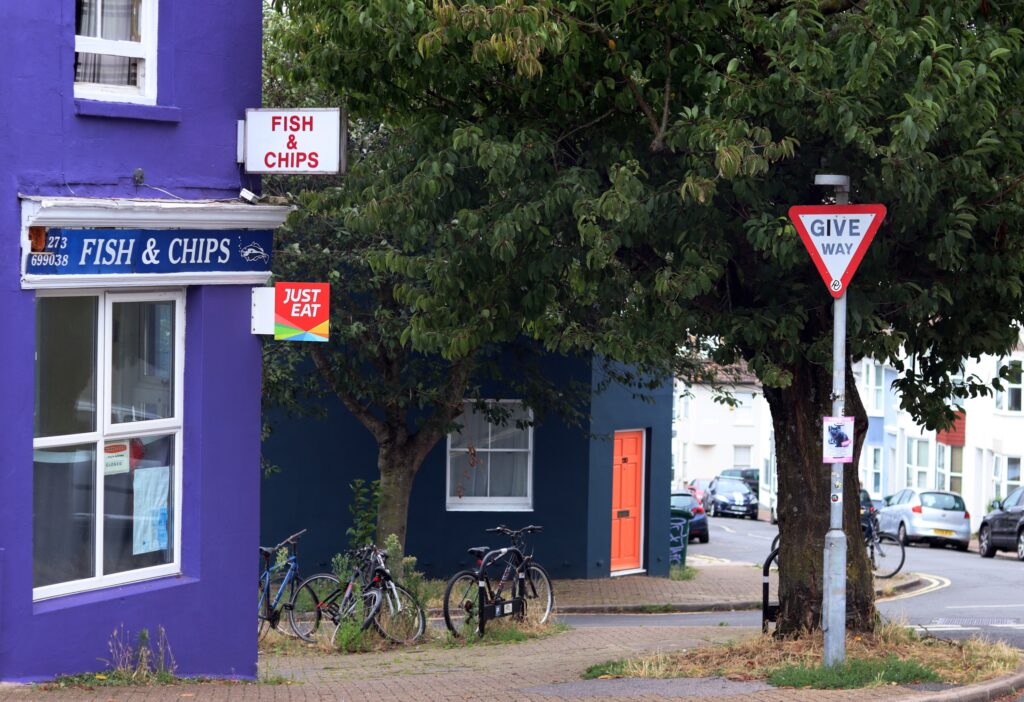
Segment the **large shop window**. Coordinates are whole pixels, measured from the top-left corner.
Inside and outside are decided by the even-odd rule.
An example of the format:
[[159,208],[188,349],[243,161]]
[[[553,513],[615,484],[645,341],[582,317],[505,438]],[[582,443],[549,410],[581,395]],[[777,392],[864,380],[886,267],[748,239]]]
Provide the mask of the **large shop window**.
[[184,297],[180,292],[83,294],[77,291],[72,294],[41,293],[36,299],[36,347],[33,486],[33,583],[35,600],[180,572],[179,539],[180,534]]
[[75,75],[75,97],[97,100],[151,104],[156,104],[157,10],[157,0],[76,0]]
[[492,412],[479,410],[472,402],[465,402],[463,413],[455,420],[462,428],[448,436],[447,495],[446,505],[449,510],[470,510],[491,511],[532,509],[532,414],[520,401],[500,401],[491,405]]

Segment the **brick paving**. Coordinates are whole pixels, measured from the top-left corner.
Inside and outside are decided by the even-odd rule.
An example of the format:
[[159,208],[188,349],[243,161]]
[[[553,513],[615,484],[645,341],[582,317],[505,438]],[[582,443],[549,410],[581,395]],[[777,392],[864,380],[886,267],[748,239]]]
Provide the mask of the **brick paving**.
[[[29,686],[0,686],[0,700],[74,702],[133,702],[137,700],[299,702],[310,700],[448,702],[467,700],[513,700],[553,702],[583,699],[778,702],[868,700],[889,700],[906,695],[918,699],[924,694],[896,687],[855,691],[807,691],[742,685],[722,680],[618,681],[581,681],[580,675],[589,665],[655,651],[678,651],[757,635],[757,629],[734,627],[649,626],[579,628],[522,643],[446,648],[437,643],[361,654],[321,653],[298,647],[291,653],[263,654],[260,661],[261,683],[211,683],[153,687],[126,687],[45,691]],[[699,568],[696,579],[681,581],[635,576],[597,580],[563,580],[553,583],[559,607],[635,605],[719,605],[723,607],[760,599],[761,570],[750,566],[716,565]]]

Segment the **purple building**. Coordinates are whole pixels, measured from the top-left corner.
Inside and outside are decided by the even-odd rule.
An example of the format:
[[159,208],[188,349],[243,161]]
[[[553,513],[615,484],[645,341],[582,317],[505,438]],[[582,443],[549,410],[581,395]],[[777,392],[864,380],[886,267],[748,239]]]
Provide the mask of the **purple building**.
[[257,669],[254,579],[259,528],[260,345],[250,331],[250,288],[268,279],[272,231],[286,214],[283,208],[252,206],[237,199],[241,187],[256,187],[236,162],[236,122],[260,102],[261,0],[34,0],[1,3],[0,84],[0,317],[6,330],[0,348],[0,495],[0,679],[20,681],[101,668],[113,630],[165,632],[180,674],[253,677]]

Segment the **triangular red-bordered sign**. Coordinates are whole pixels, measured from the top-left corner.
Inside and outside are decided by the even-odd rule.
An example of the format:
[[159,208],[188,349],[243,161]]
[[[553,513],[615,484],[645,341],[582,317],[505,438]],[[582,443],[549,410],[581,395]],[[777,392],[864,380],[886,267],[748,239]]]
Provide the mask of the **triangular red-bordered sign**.
[[835,298],[841,297],[845,292],[870,243],[886,215],[886,206],[879,204],[862,205],[828,205],[794,206],[789,209],[789,216],[811,256],[831,295]]

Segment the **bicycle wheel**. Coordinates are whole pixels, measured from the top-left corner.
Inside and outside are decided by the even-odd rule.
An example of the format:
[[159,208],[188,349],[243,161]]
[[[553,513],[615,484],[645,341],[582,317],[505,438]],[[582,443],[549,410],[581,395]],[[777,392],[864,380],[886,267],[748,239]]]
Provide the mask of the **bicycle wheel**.
[[474,571],[464,570],[455,574],[447,583],[444,595],[443,606],[443,614],[446,627],[454,636],[460,636],[464,632],[471,632],[478,626],[478,588],[477,575]]
[[533,625],[543,625],[550,619],[554,604],[554,595],[550,579],[543,567],[536,563],[531,563],[526,570],[525,587],[524,593],[526,608],[523,621]]
[[385,583],[381,589],[381,603],[373,622],[379,633],[385,638],[395,643],[404,644],[413,643],[424,634],[426,621],[425,613],[415,598],[407,589],[396,583]]
[[323,635],[322,629],[326,629],[328,639],[333,636],[338,620],[339,604],[342,595],[340,580],[333,575],[324,573],[311,576],[299,585],[292,600],[289,615],[290,625],[295,635],[308,642],[315,642],[321,639]]
[[902,567],[905,557],[904,545],[894,536],[890,534],[879,534],[877,541],[868,543],[869,557],[871,561],[873,574],[878,578],[888,578],[894,576]]
[[338,620],[338,625],[334,627],[331,639],[333,647],[348,650],[351,644],[359,639],[361,635],[373,622],[381,606],[381,592],[379,588],[373,587],[365,590],[345,601]]

